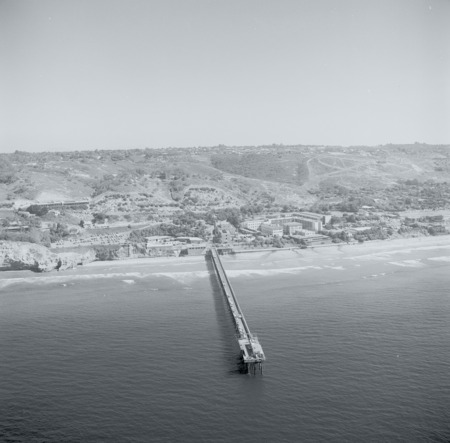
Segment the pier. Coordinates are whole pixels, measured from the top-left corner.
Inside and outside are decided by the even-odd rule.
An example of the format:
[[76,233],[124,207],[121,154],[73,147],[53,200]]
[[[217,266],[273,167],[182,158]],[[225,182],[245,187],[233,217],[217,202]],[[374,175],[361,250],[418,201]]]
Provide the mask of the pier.
[[263,364],[265,357],[263,350],[257,338],[250,330],[232,287],[229,281],[217,251],[213,246],[210,250],[210,256],[220,284],[233,317],[237,333],[237,340],[241,351],[242,357],[246,372],[256,374],[257,371],[263,373]]

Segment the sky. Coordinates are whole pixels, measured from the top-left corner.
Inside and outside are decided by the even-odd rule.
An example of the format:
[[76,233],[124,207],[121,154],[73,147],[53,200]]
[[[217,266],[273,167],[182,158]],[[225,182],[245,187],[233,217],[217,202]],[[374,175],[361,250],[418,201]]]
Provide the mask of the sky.
[[433,144],[450,144],[450,0],[38,0],[0,0],[0,153],[16,151],[60,151],[97,149],[184,147],[191,146],[287,144],[322,145],[369,145],[423,142]]

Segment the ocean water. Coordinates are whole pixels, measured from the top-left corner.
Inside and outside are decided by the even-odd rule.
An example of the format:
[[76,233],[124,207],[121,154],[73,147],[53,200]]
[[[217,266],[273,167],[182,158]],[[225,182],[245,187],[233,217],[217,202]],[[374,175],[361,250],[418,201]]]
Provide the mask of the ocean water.
[[252,332],[257,333],[267,358],[262,376],[245,375],[238,372],[238,350],[231,318],[213,272],[202,258],[123,267],[98,265],[73,272],[35,276],[27,273],[4,273],[0,281],[0,442],[227,442],[237,440],[265,442],[317,441],[356,442],[450,442],[450,245],[438,247],[393,250],[366,254],[363,248],[356,250],[247,254],[225,257],[223,262]]

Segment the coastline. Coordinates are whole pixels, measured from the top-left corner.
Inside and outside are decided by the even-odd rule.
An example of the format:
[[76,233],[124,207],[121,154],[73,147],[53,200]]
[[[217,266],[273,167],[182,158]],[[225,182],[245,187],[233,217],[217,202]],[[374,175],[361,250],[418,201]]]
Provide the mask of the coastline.
[[114,260],[106,261],[94,261],[82,266],[88,268],[109,266],[118,267],[122,266],[139,265],[154,264],[158,265],[180,263],[197,263],[200,259],[200,261],[204,261],[204,255],[198,256],[173,257],[154,257],[132,258]]
[[[346,243],[330,244],[311,246],[304,249],[299,247],[285,248],[275,248],[240,250],[235,254],[229,254],[230,257],[237,256],[250,255],[256,258],[258,254],[277,253],[290,252],[300,252],[302,256],[311,255],[316,256],[317,250],[324,251],[337,251],[335,250],[350,252],[352,251],[373,253],[377,251],[396,249],[415,249],[423,247],[429,248],[444,247],[450,247],[450,235],[441,235],[443,236],[403,238],[388,240],[375,240],[362,243]],[[187,256],[185,257],[151,257],[120,260],[104,261],[97,261],[89,263],[83,266],[85,268],[102,267],[106,266],[115,267],[125,267],[137,265],[161,265],[165,264],[169,265],[182,263],[187,264],[197,263],[204,260],[204,256]]]
[[[292,252],[296,254],[300,253],[302,257],[312,256],[316,256],[319,251],[321,255],[335,254],[335,251],[350,253],[366,253],[387,252],[396,249],[410,249],[450,247],[450,235],[442,235],[440,236],[404,238],[399,238],[388,240],[379,240],[367,241],[363,243],[351,242],[353,243],[341,243],[310,246],[306,248],[295,247],[287,248],[273,248],[240,250],[235,254],[229,254],[228,257],[245,256],[253,257],[256,259],[258,255],[270,253],[280,253]],[[152,269],[153,265],[157,267],[183,265],[196,265],[205,261],[204,255],[199,255],[195,256],[173,257],[149,257],[101,261],[94,261],[75,268],[61,271],[57,274],[75,274],[84,270],[98,268],[125,268],[147,266]],[[29,273],[32,275],[37,275],[29,271],[18,271],[6,270],[0,272],[0,280],[4,274]],[[51,275],[55,275],[55,271],[51,271]],[[40,275],[50,275],[46,273]]]
[[[230,277],[253,274],[258,275],[275,275],[281,273],[291,273],[319,271],[342,271],[364,262],[365,269],[370,269],[376,264],[382,262],[401,267],[419,268],[426,265],[417,257],[433,254],[436,256],[426,259],[450,263],[450,253],[441,254],[437,251],[446,249],[450,251],[450,235],[435,237],[424,237],[389,240],[380,240],[362,243],[329,245],[304,249],[261,250],[257,252],[242,253],[223,256],[224,265]],[[36,273],[29,271],[1,271],[0,276],[0,291],[8,286],[22,283],[31,284],[59,284],[63,286],[69,281],[116,278],[127,284],[145,278],[169,278],[185,284],[197,278],[206,278],[209,274],[204,255],[201,256],[134,258],[134,259],[92,262],[73,269],[48,273]]]

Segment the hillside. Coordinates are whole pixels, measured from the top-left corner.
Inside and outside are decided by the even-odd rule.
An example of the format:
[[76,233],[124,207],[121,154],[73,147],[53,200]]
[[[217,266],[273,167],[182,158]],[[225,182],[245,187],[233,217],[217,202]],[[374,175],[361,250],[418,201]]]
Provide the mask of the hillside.
[[98,211],[120,216],[131,212],[144,219],[157,209],[159,214],[170,213],[179,208],[200,211],[215,208],[240,206],[248,204],[273,204],[306,207],[322,201],[330,201],[350,192],[371,190],[371,195],[392,188],[405,181],[444,183],[450,176],[450,146],[415,145],[390,145],[374,147],[320,147],[300,146],[218,147],[206,148],[84,151],[53,153],[35,153],[19,152],[0,155],[0,201],[5,205],[11,201],[44,202],[92,198]]

